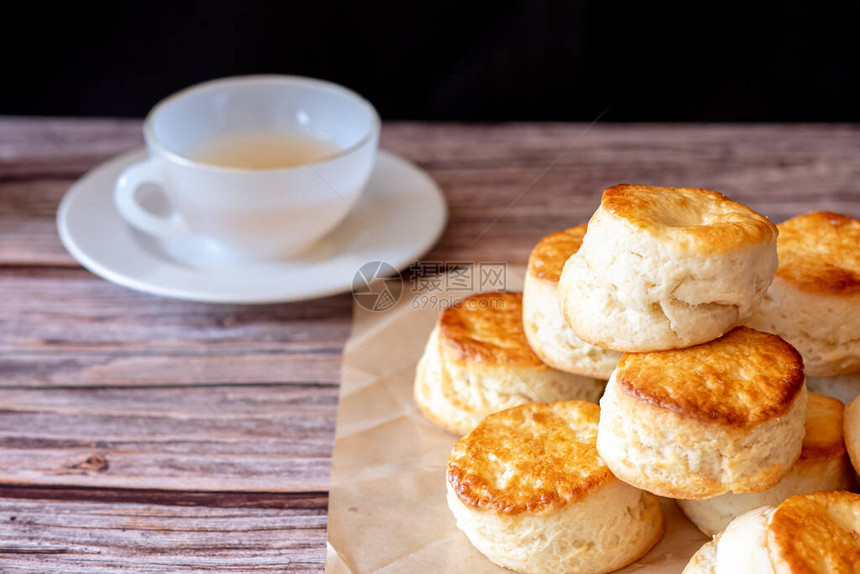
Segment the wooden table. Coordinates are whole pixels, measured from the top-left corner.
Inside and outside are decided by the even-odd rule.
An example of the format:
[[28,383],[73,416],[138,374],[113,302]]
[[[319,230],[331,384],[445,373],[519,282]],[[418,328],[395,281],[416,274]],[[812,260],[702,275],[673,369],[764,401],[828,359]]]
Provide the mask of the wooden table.
[[[61,247],[54,224],[56,205],[72,182],[99,162],[142,143],[139,121],[31,119],[0,119],[0,510],[0,572],[242,570],[320,572],[324,561],[328,479],[343,344],[349,333],[352,298],[347,294],[298,304],[240,306],[187,303],[144,295],[105,282],[80,267]],[[382,146],[412,160],[431,173],[446,194],[451,209],[448,229],[426,260],[524,262],[533,244],[544,234],[587,220],[605,186],[622,182],[706,187],[720,190],[779,221],[807,210],[826,209],[860,216],[860,126],[811,126],[597,125],[521,124],[477,126],[398,123],[384,126]]]

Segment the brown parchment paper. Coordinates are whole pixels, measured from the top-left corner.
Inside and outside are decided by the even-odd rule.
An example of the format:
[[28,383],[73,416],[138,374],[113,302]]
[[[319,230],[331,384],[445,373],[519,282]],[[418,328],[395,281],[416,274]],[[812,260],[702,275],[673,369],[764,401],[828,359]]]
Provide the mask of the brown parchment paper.
[[[412,395],[414,369],[439,312],[439,305],[424,305],[425,299],[413,298],[407,285],[401,301],[391,310],[372,313],[354,305],[353,331],[345,347],[333,459],[329,505],[326,574],[410,573],[468,573],[473,574],[510,573],[483,557],[457,528],[446,503],[445,472],[446,459],[457,437],[434,426],[417,411]],[[617,572],[651,574],[680,574],[692,554],[707,540],[680,512],[673,502],[663,501],[667,530],[661,542],[644,558]],[[521,291],[524,267],[507,267],[507,291]],[[448,292],[449,300],[469,294]]]

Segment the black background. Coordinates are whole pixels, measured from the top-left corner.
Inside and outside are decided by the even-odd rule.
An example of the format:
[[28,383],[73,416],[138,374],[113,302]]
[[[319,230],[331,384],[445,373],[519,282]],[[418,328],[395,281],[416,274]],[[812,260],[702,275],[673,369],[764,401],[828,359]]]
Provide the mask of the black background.
[[3,57],[0,115],[143,116],[156,101],[175,90],[206,79],[249,73],[287,73],[325,78],[354,88],[375,103],[384,119],[492,121],[521,120],[591,120],[609,106],[603,121],[860,121],[860,2],[787,1],[776,3],[685,3],[682,9],[651,3],[519,1],[515,2],[393,1],[341,4],[311,0],[299,2],[160,2],[86,4],[75,2],[18,4],[15,16],[7,14],[0,39]]

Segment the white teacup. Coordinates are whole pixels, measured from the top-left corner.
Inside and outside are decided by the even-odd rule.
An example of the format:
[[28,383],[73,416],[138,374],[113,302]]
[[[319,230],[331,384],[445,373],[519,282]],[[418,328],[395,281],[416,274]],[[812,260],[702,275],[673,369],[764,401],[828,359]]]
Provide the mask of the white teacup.
[[[329,82],[292,76],[247,76],[210,81],[183,90],[158,103],[145,120],[144,134],[150,158],[125,169],[115,187],[115,204],[122,215],[132,226],[155,237],[168,238],[197,235],[209,238],[236,256],[255,258],[285,258],[307,248],[340,223],[358,199],[371,173],[377,151],[380,122],[376,111],[371,104],[352,91]],[[277,138],[302,161],[291,167],[249,168],[206,163],[195,157],[194,152],[221,138],[256,137],[256,133]],[[172,213],[161,215],[141,205],[139,189],[143,183],[154,183],[163,191]],[[290,146],[294,138],[311,138],[326,145],[328,154],[308,161]]]

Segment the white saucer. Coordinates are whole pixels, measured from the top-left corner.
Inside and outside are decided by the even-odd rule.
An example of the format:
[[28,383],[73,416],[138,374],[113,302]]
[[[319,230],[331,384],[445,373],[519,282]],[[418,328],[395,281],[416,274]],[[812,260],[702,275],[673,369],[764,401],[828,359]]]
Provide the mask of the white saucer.
[[285,261],[253,262],[229,259],[212,243],[202,238],[159,240],[134,230],[124,221],[114,207],[113,192],[115,181],[123,168],[146,157],[146,150],[140,149],[122,155],[96,167],[73,185],[62,200],[57,215],[58,232],[65,248],[86,268],[105,279],[129,288],[157,295],[195,301],[226,303],[265,303],[303,300],[349,291],[356,271],[368,261],[385,261],[400,270],[414,261],[434,244],[445,225],[448,209],[439,188],[427,174],[409,162],[391,153],[380,151],[368,185],[361,199],[344,222],[303,255]]

